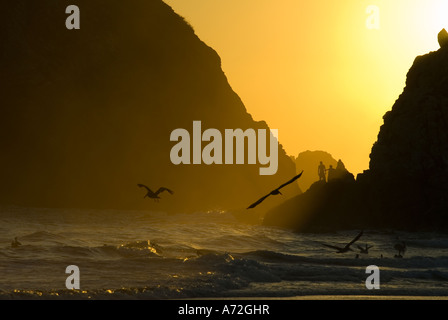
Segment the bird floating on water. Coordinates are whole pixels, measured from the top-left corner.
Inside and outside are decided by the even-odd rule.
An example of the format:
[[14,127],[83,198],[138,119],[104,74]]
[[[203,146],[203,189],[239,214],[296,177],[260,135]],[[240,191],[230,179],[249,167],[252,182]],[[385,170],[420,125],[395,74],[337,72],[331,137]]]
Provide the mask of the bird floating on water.
[[394,250],[395,248],[398,252],[398,255],[395,255],[396,258],[402,258],[406,250],[406,243],[403,241],[400,242],[402,243],[398,243],[394,245]]
[[17,237],[15,237],[11,244],[11,247],[15,248],[21,245],[22,245],[17,239]]
[[354,251],[349,247],[354,243],[362,236],[363,232],[362,230],[354,239],[343,247],[336,246],[325,244],[323,244],[324,246],[337,250],[336,252],[339,253],[344,253],[348,251]]
[[268,197],[271,195],[282,195],[282,192],[281,194],[280,189],[290,184],[302,176],[303,172],[302,170],[302,172],[294,177],[290,180],[280,186],[258,200],[254,203],[250,205],[247,209],[251,209],[254,208],[262,202]]
[[141,184],[137,184],[137,186],[141,188],[145,188],[147,191],[146,196],[145,194],[144,198],[149,197],[147,198],[151,198],[158,202],[160,198],[158,195],[163,192],[166,191],[170,193],[170,194],[174,194],[174,192],[173,191],[169,189],[164,187],[160,187],[156,192],[153,192],[150,188],[145,185]]

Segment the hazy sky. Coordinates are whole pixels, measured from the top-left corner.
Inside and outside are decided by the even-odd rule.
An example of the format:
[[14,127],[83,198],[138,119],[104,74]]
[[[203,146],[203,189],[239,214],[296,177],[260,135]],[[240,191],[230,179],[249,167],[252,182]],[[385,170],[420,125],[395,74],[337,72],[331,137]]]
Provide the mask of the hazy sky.
[[[404,87],[406,74],[416,56],[438,49],[437,34],[443,28],[448,28],[448,0],[346,0],[342,1],[326,0],[305,1],[299,0],[164,0],[179,14],[185,17],[194,28],[197,35],[221,55],[223,68],[232,87],[242,99],[248,111],[257,120],[265,120],[271,128],[279,130],[279,140],[291,156],[307,150],[323,150],[329,152],[337,159],[341,158],[349,170],[356,174],[368,168],[370,150],[377,137],[384,113],[390,109]],[[370,15],[365,11],[370,4],[379,7],[379,30],[369,30],[365,24]]]

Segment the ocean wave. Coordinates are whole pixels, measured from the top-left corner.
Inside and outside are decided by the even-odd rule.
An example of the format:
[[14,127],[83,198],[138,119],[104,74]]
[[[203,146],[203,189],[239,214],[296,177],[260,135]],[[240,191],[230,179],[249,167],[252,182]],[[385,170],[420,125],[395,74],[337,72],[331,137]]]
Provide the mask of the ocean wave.
[[144,240],[142,241],[135,241],[123,244],[116,247],[116,249],[121,255],[126,256],[141,256],[160,257],[163,253],[162,247],[154,243],[149,240]]
[[[351,259],[354,263],[350,266],[335,265],[316,263],[318,259],[291,256],[275,252],[259,251],[241,255],[219,252],[206,252],[188,259],[169,260],[166,266],[168,272],[172,272],[173,276],[167,278],[163,281],[148,279],[147,285],[133,287],[132,285],[119,288],[107,288],[72,291],[68,290],[24,290],[0,291],[0,299],[164,299],[204,297],[242,297],[246,295],[289,296],[305,294],[343,294],[366,293],[364,283],[366,278],[365,265],[357,263],[356,259]],[[384,268],[380,267],[381,275],[382,294],[412,293],[421,295],[438,293],[447,295],[446,283],[448,279],[448,269],[436,269]],[[146,247],[141,243],[135,243],[130,246],[135,246],[144,251]],[[146,267],[160,268],[161,264],[148,263]],[[269,257],[270,262],[263,262],[254,257]],[[109,246],[107,250],[112,250],[117,254],[117,250]],[[398,263],[400,259],[390,259]],[[421,285],[415,286],[415,282]]]
[[414,239],[406,241],[407,246],[421,248],[429,248],[444,249],[448,249],[448,239]]
[[30,234],[27,234],[20,237],[21,240],[30,242],[49,241],[62,241],[66,238],[64,236],[46,231],[37,231]]
[[[62,242],[43,245],[34,243],[32,244],[25,244],[17,248],[13,248],[7,247],[0,250],[0,254],[10,257],[21,257],[24,259],[29,256],[39,254],[42,259],[54,258],[55,259],[71,257],[74,258],[92,258],[99,259],[116,258],[157,257],[161,257],[163,253],[162,247],[147,240],[141,241],[134,241],[118,245],[88,246],[69,245]],[[28,240],[31,236],[42,239],[48,239],[48,233],[36,233],[27,238]]]
[[136,258],[161,257],[163,253],[162,247],[154,243],[149,240],[139,240],[126,243],[119,245],[105,245],[91,248],[87,249],[92,253],[105,257],[114,258]]
[[308,259],[304,257],[300,256],[287,254],[275,251],[267,250],[257,250],[248,252],[242,254],[242,256],[250,258],[259,259],[263,261],[278,262],[306,262]]
[[[237,224],[230,214],[216,212],[187,215],[168,215],[148,212],[64,211],[48,209],[44,212],[27,211],[23,214],[7,214],[0,252],[0,266],[4,275],[0,281],[0,299],[167,299],[202,297],[289,296],[304,294],[340,294],[365,293],[366,266],[377,265],[381,273],[381,293],[448,294],[448,257],[446,250],[448,244],[447,235],[366,231],[361,241],[374,246],[369,254],[359,254],[356,259],[357,250],[338,255],[321,243],[345,244],[357,231],[321,234],[295,234],[288,231],[274,228]],[[80,265],[81,273],[81,291],[64,290],[65,267],[70,264]],[[408,248],[402,259],[396,259],[393,246],[398,236],[406,241]],[[23,245],[12,249],[11,240],[16,234]],[[63,216],[66,212],[70,214],[70,220]]]

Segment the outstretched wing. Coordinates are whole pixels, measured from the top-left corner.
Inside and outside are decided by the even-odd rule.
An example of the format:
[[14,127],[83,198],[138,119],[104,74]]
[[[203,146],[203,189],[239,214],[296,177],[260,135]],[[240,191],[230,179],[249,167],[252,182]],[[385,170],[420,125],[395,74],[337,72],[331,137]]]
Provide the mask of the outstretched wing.
[[278,190],[290,184],[301,177],[303,173],[303,170],[302,172],[294,177],[290,180],[278,187],[276,190]]
[[341,248],[339,247],[326,244],[323,243],[321,244],[327,247],[337,250],[341,250]]
[[350,246],[355,242],[362,236],[363,232],[363,229],[351,242],[346,245],[346,247],[349,247]]
[[165,191],[169,192],[171,194],[175,193],[173,191],[169,189],[164,187],[160,187],[155,194],[157,195]]
[[145,185],[141,184],[137,184],[137,186],[141,188],[145,188],[147,191],[152,193],[152,190],[150,189]]
[[275,191],[277,191],[283,187],[293,182],[298,179],[302,175],[303,171],[301,173],[297,175],[293,178],[276,189],[272,191],[268,194],[261,198],[257,201],[248,207],[247,209],[250,209],[255,207],[265,200],[268,197]]
[[254,203],[250,205],[247,209],[251,209],[255,207],[265,200],[265,199],[271,195],[271,193],[268,194],[258,200]]

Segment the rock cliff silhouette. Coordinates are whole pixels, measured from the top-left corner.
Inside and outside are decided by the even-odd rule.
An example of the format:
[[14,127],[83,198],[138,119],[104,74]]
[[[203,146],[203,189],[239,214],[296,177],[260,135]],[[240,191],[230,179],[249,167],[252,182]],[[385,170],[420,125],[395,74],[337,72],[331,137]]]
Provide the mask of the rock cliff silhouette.
[[[69,31],[65,27],[67,1],[41,1],[16,0],[5,5],[0,12],[0,41],[2,46],[0,64],[1,97],[0,142],[2,153],[0,160],[0,203],[28,206],[104,208],[190,211],[214,209],[245,208],[248,202],[272,187],[295,175],[295,166],[279,145],[279,170],[274,176],[259,176],[259,165],[173,165],[170,160],[170,150],[175,143],[170,141],[170,133],[178,127],[191,131],[193,120],[201,120],[203,129],[214,128],[220,130],[241,128],[268,129],[267,123],[254,121],[238,96],[232,89],[222,69],[219,55],[199,39],[190,25],[161,0],[130,0],[125,2],[116,0],[73,1],[81,10],[81,29]],[[136,183],[155,187],[166,185],[175,190],[175,195],[156,204],[145,200]],[[297,187],[289,190],[298,193]]]
[[276,225],[300,231],[317,231],[350,228],[390,228],[408,230],[448,230],[448,48],[442,40],[440,49],[416,58],[407,75],[406,85],[402,93],[393,106],[384,116],[384,122],[379,131],[378,138],[371,151],[369,168],[355,180],[336,181],[332,183],[321,183],[314,185],[306,192],[272,209],[266,216],[264,223],[268,225]]
[[370,157],[370,170],[361,177],[371,185],[371,197],[376,200],[371,206],[374,214],[379,216],[385,222],[393,226],[414,228],[433,227],[444,228],[448,227],[448,110],[448,46],[443,46],[437,51],[416,58],[407,75],[406,87],[389,112],[384,115],[384,123],[380,130],[377,141],[374,145]]
[[[318,173],[317,169],[321,160],[328,170],[332,166],[335,170],[338,165],[338,160],[335,160],[331,154],[327,152],[318,150],[314,151],[307,150],[298,154],[297,158],[292,158],[296,165],[296,170],[299,174],[303,169],[304,172],[301,178],[298,182],[300,189],[304,191],[308,190],[311,185],[319,179]],[[331,175],[327,175],[331,180]]]

